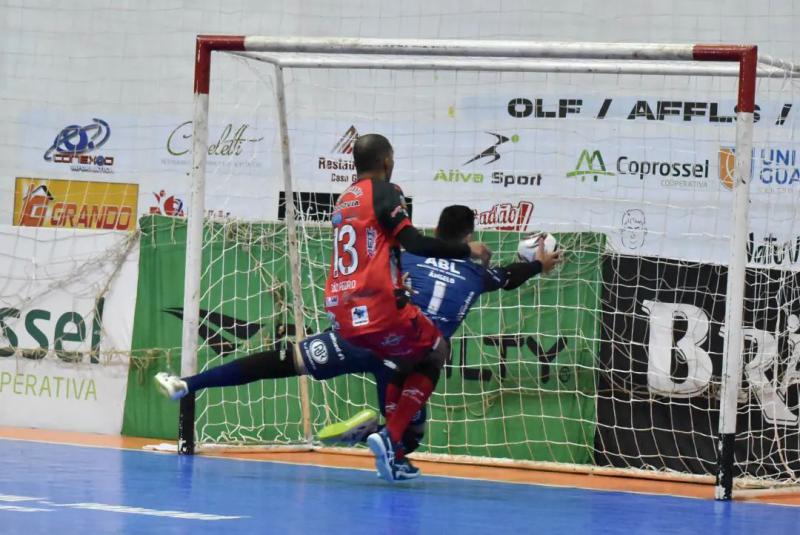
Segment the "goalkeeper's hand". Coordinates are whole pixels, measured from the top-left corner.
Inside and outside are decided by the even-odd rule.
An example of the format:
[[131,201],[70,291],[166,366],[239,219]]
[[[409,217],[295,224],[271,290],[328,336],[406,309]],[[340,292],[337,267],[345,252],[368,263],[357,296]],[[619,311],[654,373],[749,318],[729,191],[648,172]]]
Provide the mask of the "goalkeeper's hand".
[[545,274],[553,270],[558,265],[563,262],[562,251],[559,249],[550,253],[546,252],[544,245],[544,239],[540,239],[536,255],[536,259],[542,264],[542,273]]

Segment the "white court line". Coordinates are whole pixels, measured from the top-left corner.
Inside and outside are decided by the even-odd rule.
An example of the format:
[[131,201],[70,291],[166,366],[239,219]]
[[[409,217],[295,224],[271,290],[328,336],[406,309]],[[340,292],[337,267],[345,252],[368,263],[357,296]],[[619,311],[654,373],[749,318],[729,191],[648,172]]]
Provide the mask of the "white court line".
[[[78,509],[91,510],[151,516],[157,516],[182,519],[212,521],[223,520],[233,520],[250,517],[244,516],[221,515],[193,512],[169,510],[160,510],[130,506],[95,503],[73,503],[63,504],[55,503],[45,498],[32,497],[16,495],[0,494],[0,502],[14,503],[19,502],[34,502],[38,505],[43,505],[52,507]],[[12,505],[0,505],[0,510],[23,512],[44,512],[53,510],[33,507]]]
[[10,502],[33,501],[39,501],[43,498],[12,495],[0,494],[0,502]]
[[0,505],[0,510],[20,512],[48,512],[53,510],[47,509],[30,507],[22,506],[4,505]]
[[91,510],[151,516],[157,516],[183,519],[213,521],[220,520],[231,520],[245,518],[249,518],[244,516],[232,516],[170,510],[161,510],[129,506],[94,503],[81,503],[61,504],[51,503],[51,505],[58,507],[77,509]]

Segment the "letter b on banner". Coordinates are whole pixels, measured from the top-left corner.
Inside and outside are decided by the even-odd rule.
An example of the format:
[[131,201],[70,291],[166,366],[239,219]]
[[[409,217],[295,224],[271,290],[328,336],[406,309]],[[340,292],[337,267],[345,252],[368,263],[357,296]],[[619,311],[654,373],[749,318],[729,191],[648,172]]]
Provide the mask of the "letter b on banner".
[[800,380],[800,374],[797,370],[800,353],[797,346],[797,335],[792,335],[789,342],[791,350],[785,373],[778,373],[780,358],[778,348],[778,341],[773,334],[760,329],[747,328],[743,330],[745,341],[749,343],[752,357],[744,368],[750,388],[757,398],[762,410],[764,419],[770,424],[777,423],[788,425],[796,425],[800,419],[790,408],[786,403],[789,387],[796,383]]
[[[695,306],[687,304],[658,302],[646,300],[642,303],[644,311],[649,315],[648,370],[648,386],[650,393],[678,397],[690,397],[700,394],[709,384],[712,374],[712,361],[707,352],[700,347],[707,339],[709,330],[709,318],[705,311]],[[686,322],[686,331],[680,339],[675,340],[675,326],[678,321]],[[673,361],[685,369],[685,373],[673,374]]]

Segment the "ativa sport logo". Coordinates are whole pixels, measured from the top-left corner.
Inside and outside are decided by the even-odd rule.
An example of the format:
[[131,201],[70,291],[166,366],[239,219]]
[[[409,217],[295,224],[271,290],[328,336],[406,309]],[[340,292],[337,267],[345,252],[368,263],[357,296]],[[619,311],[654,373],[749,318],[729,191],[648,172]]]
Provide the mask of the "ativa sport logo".
[[330,182],[344,182],[348,183],[355,182],[356,176],[354,163],[351,156],[353,151],[353,146],[358,137],[358,132],[355,126],[351,125],[340,137],[332,147],[330,155],[323,155],[318,157],[318,169],[323,171],[330,172]]
[[[533,172],[499,171],[492,171],[490,184],[501,185],[505,188],[511,186],[537,186],[541,185],[542,178],[541,174]],[[466,165],[481,161],[485,165],[489,165],[502,159],[498,148],[509,141],[516,144],[519,140],[519,136],[515,134],[509,137],[495,132],[485,132],[495,138],[495,142],[462,164]],[[478,171],[463,171],[459,169],[451,169],[447,171],[440,169],[434,175],[434,181],[482,184],[485,178],[484,172]]]
[[[466,165],[475,161],[483,159],[487,159],[487,161],[483,161],[484,165],[487,165],[500,159],[500,155],[497,151],[497,149],[500,145],[509,141],[509,137],[493,132],[485,132],[488,134],[496,138],[496,142],[485,149],[464,163],[463,165]],[[519,139],[517,135],[512,136],[514,142],[516,143]]]
[[[218,355],[223,358],[237,352],[249,348],[248,343],[262,328],[261,324],[249,321],[224,314],[200,309],[200,315],[201,319],[198,328],[199,339],[203,341]],[[173,316],[182,321],[183,317],[183,307],[170,307],[163,309],[164,312]],[[257,340],[257,346],[262,340]]]

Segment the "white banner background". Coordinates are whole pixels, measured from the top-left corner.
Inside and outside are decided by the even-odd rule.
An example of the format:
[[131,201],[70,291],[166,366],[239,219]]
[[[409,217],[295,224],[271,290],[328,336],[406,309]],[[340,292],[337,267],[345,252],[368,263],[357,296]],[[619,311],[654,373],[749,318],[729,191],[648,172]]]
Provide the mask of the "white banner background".
[[[42,229],[1,226],[0,234],[7,238],[13,236],[18,257],[0,256],[0,270],[5,276],[1,302],[4,326],[0,346],[7,351],[13,344],[16,354],[0,357],[0,424],[106,433],[120,433],[125,397],[138,273],[138,244],[128,245],[135,235],[124,232],[77,231],[66,229]],[[81,354],[72,362],[56,356],[57,333],[63,337],[62,350]],[[22,355],[46,346],[47,354],[39,360],[33,360]],[[96,297],[105,297],[101,323],[96,318]],[[90,356],[93,338],[99,335],[99,352],[94,359]],[[68,341],[69,333],[82,340]],[[37,257],[47,258],[47,263],[37,263]],[[18,314],[8,314],[9,307],[17,310]]]

